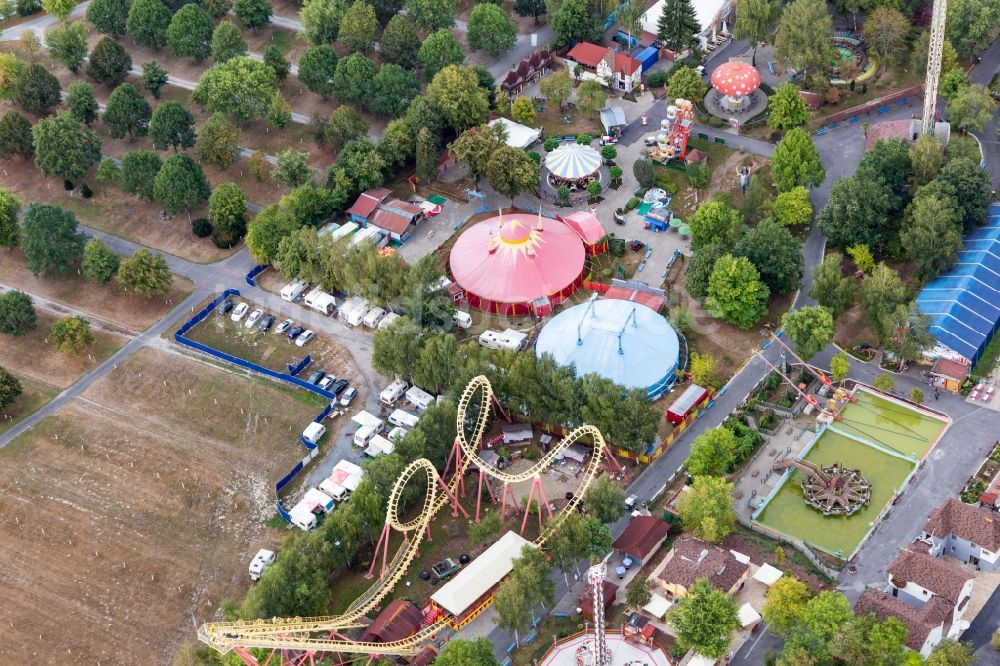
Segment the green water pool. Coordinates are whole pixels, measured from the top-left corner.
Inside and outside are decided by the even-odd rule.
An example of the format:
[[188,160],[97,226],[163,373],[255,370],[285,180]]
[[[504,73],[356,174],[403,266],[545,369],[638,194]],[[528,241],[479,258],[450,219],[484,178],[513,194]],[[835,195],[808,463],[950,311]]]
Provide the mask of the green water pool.
[[858,390],[855,394],[857,401],[846,405],[840,412],[841,418],[835,425],[837,429],[904,455],[922,458],[947,426],[945,421],[930,414],[881,397],[865,390]]
[[823,467],[839,461],[850,467],[860,469],[873,486],[870,503],[851,516],[841,517],[825,516],[805,503],[800,485],[805,475],[801,470],[796,470],[771,499],[762,513],[758,515],[757,521],[782,533],[802,540],[829,553],[845,558],[853,553],[865,537],[872,522],[896,493],[915,466],[913,462],[888,454],[829,429],[821,434],[804,459]]

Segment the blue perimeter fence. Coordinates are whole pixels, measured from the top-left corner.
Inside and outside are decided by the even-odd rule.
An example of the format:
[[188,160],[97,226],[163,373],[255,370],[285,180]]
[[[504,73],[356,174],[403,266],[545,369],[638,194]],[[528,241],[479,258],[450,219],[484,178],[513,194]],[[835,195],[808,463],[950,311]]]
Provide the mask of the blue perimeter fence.
[[[232,296],[240,296],[240,290],[231,288],[224,291],[182,325],[173,336],[176,342],[251,371],[271,378],[290,383],[299,388],[305,389],[323,397],[329,402],[336,398],[333,394],[310,384],[292,374],[274,371],[252,362],[228,354],[186,337],[187,333],[215,310],[219,303]],[[280,492],[314,458],[319,454],[318,445],[306,441],[300,436],[299,441],[307,450],[307,454],[293,467],[291,471],[275,484],[275,499],[276,509],[286,522],[291,522],[290,515],[281,503]],[[313,422],[320,423],[328,416],[333,406],[328,402],[325,408],[314,418]],[[245,276],[249,284],[253,277],[267,268],[259,266]]]
[[269,267],[267,263],[262,265],[257,265],[246,274],[244,279],[247,284],[252,287],[257,287],[255,278],[262,273]]

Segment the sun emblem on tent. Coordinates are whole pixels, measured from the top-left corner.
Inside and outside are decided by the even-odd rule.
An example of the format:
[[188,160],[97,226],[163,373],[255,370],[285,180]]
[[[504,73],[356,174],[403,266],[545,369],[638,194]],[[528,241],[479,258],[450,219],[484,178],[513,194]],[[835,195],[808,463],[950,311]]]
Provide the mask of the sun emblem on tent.
[[501,214],[498,219],[497,233],[491,237],[488,250],[491,254],[502,248],[509,253],[523,253],[527,256],[534,256],[538,246],[542,241],[543,222],[540,216],[534,225],[517,217],[504,219]]

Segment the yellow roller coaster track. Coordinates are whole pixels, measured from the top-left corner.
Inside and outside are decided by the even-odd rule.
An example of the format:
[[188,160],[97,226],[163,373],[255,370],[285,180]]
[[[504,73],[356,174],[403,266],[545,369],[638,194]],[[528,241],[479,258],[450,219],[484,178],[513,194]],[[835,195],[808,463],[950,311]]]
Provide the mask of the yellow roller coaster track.
[[[336,616],[278,618],[203,624],[198,630],[198,638],[223,654],[237,647],[389,655],[415,655],[438,632],[448,625],[447,617],[402,640],[388,643],[360,642],[330,637],[350,629],[366,626],[364,617],[376,608],[401,580],[417,555],[422,538],[435,515],[450,502],[464,473],[473,462],[490,477],[504,483],[518,483],[532,480],[551,464],[559,454],[581,438],[591,438],[595,450],[587,463],[578,491],[563,509],[548,521],[545,529],[534,543],[540,547],[547,537],[582,502],[583,492],[598,475],[607,446],[600,432],[593,426],[585,425],[575,429],[528,470],[518,474],[512,474],[492,467],[478,456],[478,445],[482,440],[489,422],[493,391],[486,376],[477,376],[469,383],[459,399],[456,422],[457,438],[464,455],[461,467],[457,469],[448,486],[449,494],[439,491],[439,475],[431,462],[425,459],[415,460],[406,467],[394,485],[388,499],[386,521],[390,527],[403,535],[404,541],[381,576],[341,614]],[[401,521],[399,513],[401,495],[410,480],[422,471],[426,477],[427,489],[419,516],[407,522]],[[466,436],[464,424],[469,407],[478,394],[478,412],[471,436]],[[312,636],[320,632],[326,637]]]

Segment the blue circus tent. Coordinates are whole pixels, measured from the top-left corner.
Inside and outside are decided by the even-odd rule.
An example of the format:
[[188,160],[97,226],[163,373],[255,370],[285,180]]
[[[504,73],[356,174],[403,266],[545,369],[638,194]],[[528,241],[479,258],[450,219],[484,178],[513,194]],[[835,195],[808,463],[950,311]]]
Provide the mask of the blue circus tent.
[[680,341],[676,332],[663,316],[643,304],[619,299],[593,299],[563,311],[546,324],[540,333],[536,345],[536,354],[550,354],[559,364],[575,366],[578,376],[594,372],[629,389],[646,389],[649,400],[654,400],[668,391],[673,384],[680,360]]
[[963,250],[959,252],[957,265],[928,284],[917,297],[917,303],[921,311],[932,319],[930,330],[940,343],[976,363],[1000,325],[1000,204],[993,204],[990,208],[986,224],[970,233],[965,239]]

